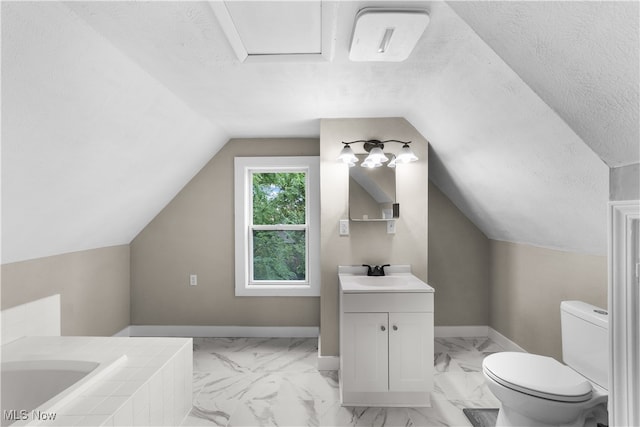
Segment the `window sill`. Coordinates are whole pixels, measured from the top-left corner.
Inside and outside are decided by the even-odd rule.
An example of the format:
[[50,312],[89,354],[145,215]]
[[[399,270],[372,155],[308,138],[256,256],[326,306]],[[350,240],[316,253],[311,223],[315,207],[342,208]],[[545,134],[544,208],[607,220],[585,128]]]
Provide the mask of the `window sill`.
[[235,294],[237,296],[262,296],[285,297],[290,297],[294,296],[303,297],[319,297],[320,295],[319,289],[313,287],[308,285],[247,285],[241,288],[236,287]]

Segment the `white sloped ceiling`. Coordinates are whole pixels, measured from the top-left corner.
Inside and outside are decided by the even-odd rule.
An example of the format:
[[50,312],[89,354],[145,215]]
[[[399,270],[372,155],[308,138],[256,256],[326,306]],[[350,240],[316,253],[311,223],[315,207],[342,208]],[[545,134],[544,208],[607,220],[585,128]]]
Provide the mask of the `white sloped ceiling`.
[[129,59],[62,4],[50,2],[3,3],[2,8],[2,255],[3,263],[99,247],[128,243],[167,203],[227,139],[219,127],[192,110],[170,91]]
[[[440,2],[388,3],[429,9],[431,22],[411,57],[403,63],[355,63],[348,61],[348,50],[355,13],[370,2],[323,2],[337,11],[334,53],[331,62],[239,62],[207,2],[132,2],[2,3],[2,100],[2,258],[7,262],[114,244],[128,243],[230,137],[318,136],[320,117],[406,117],[431,143],[431,179],[491,238],[592,253],[605,253],[605,211],[608,194],[608,168],[567,117],[530,82],[524,79],[484,41],[447,4]],[[613,145],[614,158],[623,157],[628,144]],[[580,102],[598,103],[601,97],[585,93]],[[529,44],[529,35],[510,40],[508,45]],[[580,22],[570,21],[568,35],[579,31]],[[583,66],[600,67],[598,58]],[[610,86],[612,101],[620,95]],[[632,127],[630,118],[620,126]]]
[[480,36],[576,133],[611,168],[640,162],[639,90],[640,56],[640,1],[581,1],[507,2],[449,2],[451,6]]

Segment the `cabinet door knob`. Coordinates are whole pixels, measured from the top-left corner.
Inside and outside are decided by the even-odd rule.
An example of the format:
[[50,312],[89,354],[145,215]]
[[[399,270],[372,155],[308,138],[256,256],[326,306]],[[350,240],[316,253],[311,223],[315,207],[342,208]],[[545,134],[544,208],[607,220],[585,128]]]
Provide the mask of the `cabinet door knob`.
[[393,327],[394,332],[395,331],[399,330],[398,329],[398,328],[395,324]]
[[385,331],[386,329],[386,327],[384,326],[382,326],[380,327],[381,331]]

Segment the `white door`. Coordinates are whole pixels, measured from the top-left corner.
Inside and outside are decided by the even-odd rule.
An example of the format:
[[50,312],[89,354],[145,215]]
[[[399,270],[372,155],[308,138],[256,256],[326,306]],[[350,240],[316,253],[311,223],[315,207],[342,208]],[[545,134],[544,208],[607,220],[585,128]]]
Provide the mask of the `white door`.
[[388,313],[343,313],[343,340],[341,344],[342,370],[341,374],[343,390],[348,391],[375,392],[388,390]]
[[433,328],[433,313],[389,313],[389,390],[394,391],[410,392],[417,391],[428,391],[432,389],[433,353],[433,337],[431,332]]
[[635,298],[630,304],[630,310],[634,313],[632,322],[629,327],[630,329],[631,342],[635,342],[635,347],[632,351],[630,377],[636,379],[631,381],[632,392],[630,398],[632,402],[637,402],[632,408],[632,413],[628,420],[636,425],[640,424],[640,404],[636,404],[640,401],[640,218],[633,221],[633,228],[634,232],[630,244],[632,247],[632,266],[629,268],[634,270],[632,273],[632,284],[635,278]]
[[610,340],[609,377],[609,425],[640,426],[640,342],[640,201],[624,201],[622,202],[610,202],[609,221],[609,336]]

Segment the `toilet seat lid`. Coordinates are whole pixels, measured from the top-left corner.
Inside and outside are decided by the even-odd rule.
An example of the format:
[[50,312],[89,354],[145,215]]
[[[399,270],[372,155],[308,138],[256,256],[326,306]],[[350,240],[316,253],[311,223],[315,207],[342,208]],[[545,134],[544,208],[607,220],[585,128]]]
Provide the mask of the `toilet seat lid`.
[[564,402],[583,402],[591,399],[592,389],[591,383],[572,369],[558,362],[552,358],[534,354],[511,352],[494,353],[483,360],[483,369],[488,376],[503,386],[531,395],[546,399]]

